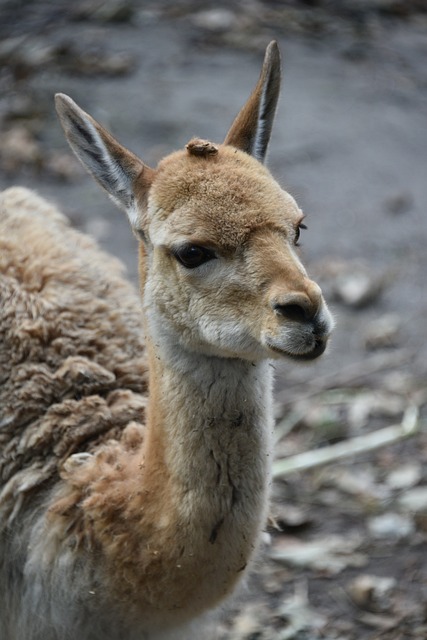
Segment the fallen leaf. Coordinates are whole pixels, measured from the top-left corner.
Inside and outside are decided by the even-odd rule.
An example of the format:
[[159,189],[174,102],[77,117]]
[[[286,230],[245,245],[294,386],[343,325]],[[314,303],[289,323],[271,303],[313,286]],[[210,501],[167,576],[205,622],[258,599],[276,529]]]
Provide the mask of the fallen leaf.
[[385,482],[393,489],[400,490],[407,489],[416,485],[422,479],[422,469],[421,464],[415,462],[402,465],[398,467],[388,474]]
[[294,593],[291,597],[286,599],[278,612],[281,617],[285,618],[286,622],[286,627],[275,635],[275,640],[289,640],[296,637],[299,632],[320,629],[326,624],[326,618],[313,609],[309,603],[307,588],[306,583],[300,583],[296,588]]
[[368,391],[356,395],[349,406],[348,413],[348,420],[353,430],[359,431],[362,427],[366,425],[371,417],[376,417],[395,418],[402,414],[406,406],[405,399],[393,393],[389,393],[382,391]]
[[427,486],[419,486],[421,487],[416,487],[407,491],[400,496],[398,500],[398,504],[402,509],[413,512],[422,512],[427,511]]
[[270,557],[277,561],[293,566],[304,567],[327,572],[332,575],[338,574],[348,566],[361,567],[366,564],[366,555],[355,552],[360,546],[362,541],[359,535],[348,534],[344,537],[337,535],[331,535],[310,541],[303,541],[296,538],[282,536],[274,542],[270,551]]
[[369,613],[364,613],[359,616],[358,620],[367,626],[378,629],[385,630],[398,629],[401,619],[387,615],[381,615]]
[[389,596],[396,585],[396,579],[392,577],[382,577],[366,574],[361,574],[349,583],[347,589],[348,593],[354,602],[358,607],[372,611],[387,611],[391,605]]
[[274,506],[274,521],[277,525],[276,529],[283,532],[290,529],[292,530],[301,529],[309,526],[312,522],[308,509],[289,504],[279,504]]
[[408,516],[390,512],[370,518],[368,521],[368,529],[372,536],[379,539],[385,538],[397,540],[405,538],[414,533],[415,529],[413,520]]
[[251,637],[256,637],[255,634],[260,631],[260,626],[263,616],[259,606],[258,606],[251,602],[250,606],[245,607],[235,618],[232,630],[232,637],[238,640],[244,640]]

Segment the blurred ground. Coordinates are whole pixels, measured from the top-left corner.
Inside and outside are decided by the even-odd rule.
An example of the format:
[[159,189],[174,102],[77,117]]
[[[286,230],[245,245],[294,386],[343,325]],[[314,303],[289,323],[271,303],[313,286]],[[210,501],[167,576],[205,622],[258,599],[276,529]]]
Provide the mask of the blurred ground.
[[427,636],[427,439],[425,428],[427,393],[427,292],[427,213],[427,6],[424,0],[288,0],[219,2],[199,1],[76,0],[72,2],[39,0],[1,0],[0,11],[0,188],[22,183],[55,200],[77,226],[97,237],[101,244],[127,262],[131,279],[136,280],[136,245],[126,221],[72,159],[53,111],[53,93],[65,92],[114,132],[121,142],[152,164],[171,149],[182,147],[195,134],[219,142],[256,81],[266,44],[274,37],[280,42],[284,69],[284,87],[270,151],[269,167],[282,184],[296,197],[306,214],[309,229],[302,238],[304,262],[323,288],[338,324],[330,351],[319,363],[301,367],[285,364],[277,368],[278,459],[336,444],[412,418],[419,412],[420,433],[403,441],[305,471],[288,472],[274,483],[274,504],[277,526],[269,529],[256,571],[241,599],[234,602],[215,635],[223,640],[360,640],[425,640]]

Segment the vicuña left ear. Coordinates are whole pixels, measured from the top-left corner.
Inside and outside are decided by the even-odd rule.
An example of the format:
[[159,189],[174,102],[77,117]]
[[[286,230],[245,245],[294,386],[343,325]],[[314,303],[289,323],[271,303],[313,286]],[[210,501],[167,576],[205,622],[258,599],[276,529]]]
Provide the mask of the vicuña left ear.
[[135,207],[135,190],[140,198],[144,196],[144,191],[147,195],[156,171],[146,165],[136,156],[117,142],[107,131],[88,114],[81,109],[72,99],[62,93],[55,96],[56,109],[67,139],[73,151],[82,163],[92,175],[107,192],[119,207],[126,210],[132,226],[138,228],[137,213]]
[[276,42],[272,41],[267,47],[263,65],[257,85],[248,100],[235,119],[226,137],[224,142],[248,153],[260,161],[264,162],[272,128],[280,90],[281,68],[279,49]]

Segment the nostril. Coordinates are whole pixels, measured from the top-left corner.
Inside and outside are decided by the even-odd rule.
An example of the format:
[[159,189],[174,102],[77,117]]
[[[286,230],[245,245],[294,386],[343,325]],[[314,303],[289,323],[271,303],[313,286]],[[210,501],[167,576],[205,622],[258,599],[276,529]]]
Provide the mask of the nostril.
[[301,305],[293,303],[294,304],[275,304],[274,308],[276,312],[284,317],[289,320],[300,322],[307,322],[310,318],[310,314],[306,308]]

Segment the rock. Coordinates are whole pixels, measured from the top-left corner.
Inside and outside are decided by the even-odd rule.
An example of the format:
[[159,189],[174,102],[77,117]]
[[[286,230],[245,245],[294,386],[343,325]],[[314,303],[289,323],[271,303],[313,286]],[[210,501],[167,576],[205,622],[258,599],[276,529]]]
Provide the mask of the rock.
[[384,289],[389,279],[388,274],[383,274],[373,271],[371,267],[367,262],[361,261],[348,261],[340,259],[331,258],[322,261],[316,265],[316,271],[322,280],[322,287],[327,297],[337,300],[352,308],[362,308],[376,301]]
[[228,9],[224,8],[214,8],[200,11],[192,15],[191,20],[194,25],[200,28],[213,32],[222,32],[227,31],[235,27],[237,22],[235,13]]
[[388,348],[397,347],[399,344],[399,333],[401,325],[401,320],[399,316],[395,314],[387,314],[380,317],[370,323],[365,330],[363,338],[365,348],[368,350],[374,350],[384,348]]
[[362,308],[376,301],[380,295],[384,287],[384,279],[364,268],[343,274],[337,278],[333,286],[333,292],[336,299],[349,307],[358,308]]

